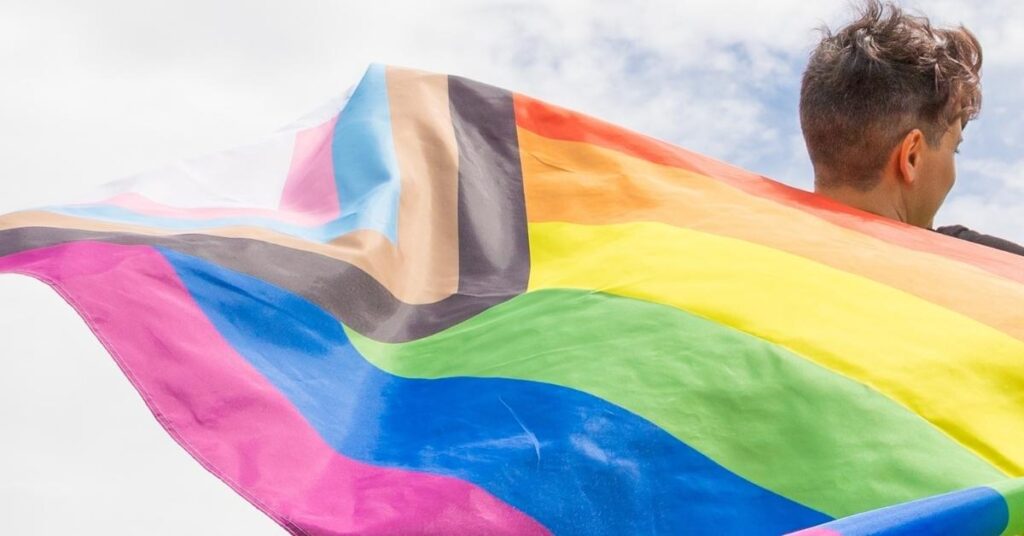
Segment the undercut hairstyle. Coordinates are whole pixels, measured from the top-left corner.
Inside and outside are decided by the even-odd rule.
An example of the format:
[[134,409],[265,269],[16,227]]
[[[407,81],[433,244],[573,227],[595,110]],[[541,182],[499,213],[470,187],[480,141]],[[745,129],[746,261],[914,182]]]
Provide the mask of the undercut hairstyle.
[[834,32],[824,26],[820,28],[821,40],[811,54],[802,78],[799,109],[802,132],[819,187],[850,186],[863,191],[869,190],[877,184],[891,151],[914,127],[921,130],[928,145],[935,148],[956,119],[964,126],[981,111],[980,72],[983,52],[977,38],[962,25],[954,28],[933,28],[927,17],[910,15],[892,3],[870,0],[862,3],[858,19]]

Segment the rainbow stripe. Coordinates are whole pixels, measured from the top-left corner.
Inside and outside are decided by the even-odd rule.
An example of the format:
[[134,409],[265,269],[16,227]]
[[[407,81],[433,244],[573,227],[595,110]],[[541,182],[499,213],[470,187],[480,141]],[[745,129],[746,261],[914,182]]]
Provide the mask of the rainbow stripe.
[[206,157],[114,184],[96,201],[0,215],[0,272],[23,273],[48,283],[75,308],[128,376],[161,424],[196,460],[293,534],[783,534],[833,535],[945,533],[1010,536],[1024,529],[1024,293],[1024,259],[863,213],[714,160],[530,98],[465,79],[374,65],[335,111],[251,147]]

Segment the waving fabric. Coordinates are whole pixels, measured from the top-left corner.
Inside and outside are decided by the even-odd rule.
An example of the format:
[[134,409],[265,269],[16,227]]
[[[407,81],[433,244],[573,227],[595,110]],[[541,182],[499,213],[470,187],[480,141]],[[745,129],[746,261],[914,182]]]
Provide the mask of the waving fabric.
[[802,534],[1020,534],[1024,528],[1024,414],[1024,259],[852,209],[715,160],[540,101],[459,77],[373,65],[340,105],[250,146],[187,161],[111,184],[90,202],[38,208],[0,216],[0,271],[25,274],[46,282],[73,306],[112,355],[167,432],[206,468],[293,534]]

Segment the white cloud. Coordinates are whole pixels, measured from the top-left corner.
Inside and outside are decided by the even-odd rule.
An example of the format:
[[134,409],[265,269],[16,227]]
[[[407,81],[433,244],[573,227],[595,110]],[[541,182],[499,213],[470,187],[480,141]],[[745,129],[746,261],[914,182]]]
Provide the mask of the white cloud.
[[960,223],[981,230],[1000,229],[1003,236],[1021,242],[1024,232],[1024,157],[1015,160],[991,158],[966,158],[959,163],[957,188],[961,193],[948,201],[942,210],[947,221]]

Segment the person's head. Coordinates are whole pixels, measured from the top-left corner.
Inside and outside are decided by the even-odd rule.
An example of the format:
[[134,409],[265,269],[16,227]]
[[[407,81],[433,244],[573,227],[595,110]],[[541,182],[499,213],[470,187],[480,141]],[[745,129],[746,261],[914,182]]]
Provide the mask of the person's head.
[[802,79],[799,107],[801,126],[815,175],[816,192],[843,199],[861,198],[894,203],[903,221],[928,228],[955,180],[954,153],[961,139],[961,129],[979,113],[981,104],[980,71],[983,56],[978,40],[967,28],[933,28],[926,17],[910,15],[891,3],[868,0],[862,6],[859,18],[836,32],[822,27],[822,39],[812,53]]

